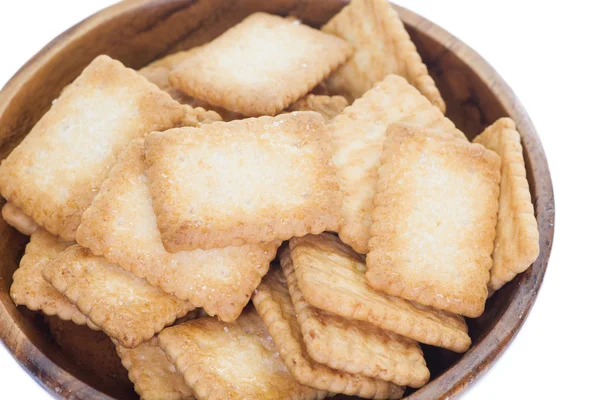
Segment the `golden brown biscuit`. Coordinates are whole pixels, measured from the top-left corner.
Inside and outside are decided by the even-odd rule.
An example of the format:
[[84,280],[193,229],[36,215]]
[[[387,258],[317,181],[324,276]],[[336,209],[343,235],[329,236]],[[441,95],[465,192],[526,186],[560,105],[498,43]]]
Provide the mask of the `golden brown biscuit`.
[[150,134],[146,139],[146,160],[154,209],[165,250],[172,252],[201,248],[206,249],[251,243],[268,243],[306,234],[338,229],[339,223],[340,196],[334,168],[331,162],[331,147],[325,131],[322,116],[314,112],[294,112],[274,117],[251,118],[227,123],[217,122],[197,128],[172,129],[166,132]]
[[341,239],[356,251],[365,254],[368,250],[368,240],[370,236],[371,217],[382,151],[388,125],[397,121],[449,133],[466,140],[462,132],[455,128],[454,124],[403,78],[396,75],[390,75],[381,82],[377,84],[330,122],[328,126],[333,142],[334,152],[333,161],[337,168],[340,187],[343,195],[342,206],[342,224],[339,233]]
[[28,236],[31,236],[33,232],[39,228],[37,224],[33,219],[28,216],[20,209],[13,204],[9,202],[2,207],[1,215],[3,219],[10,225],[16,229],[21,233]]
[[474,318],[480,316],[485,306],[497,216],[500,175],[500,157],[482,146],[458,140],[451,136],[397,124],[388,129],[379,173],[378,190],[375,198],[366,277],[371,286],[386,293],[440,309]]
[[32,130],[0,166],[0,190],[3,196],[48,231],[66,240],[73,240],[83,212],[89,205],[116,160],[119,153],[132,139],[144,136],[147,132],[167,129],[178,125],[187,115],[186,109],[132,70],[125,68],[121,63],[106,56],[98,56],[61,95]]
[[502,160],[498,220],[494,248],[492,255],[493,263],[490,273],[490,280],[488,284],[489,291],[495,291],[511,280],[519,273],[523,272],[537,259],[539,252],[539,234],[528,185],[520,137],[513,120],[509,118],[500,118],[472,141],[478,143],[497,153]]
[[225,323],[213,318],[205,317],[166,329],[160,333],[158,337],[160,346],[177,369],[184,377],[186,384],[192,388],[197,398],[210,400],[233,399],[263,399],[268,400],[285,399],[300,400],[323,399],[327,393],[315,390],[296,382],[279,356],[273,342],[260,318],[253,309],[246,310],[234,323]]
[[354,46],[355,50],[353,56],[327,79],[327,84],[334,93],[344,94],[350,99],[358,98],[389,74],[395,74],[405,77],[410,84],[416,88],[434,105],[445,113],[445,104],[436,86],[397,13],[387,0],[353,0],[326,24],[322,27],[322,31],[338,36]]
[[319,112],[327,122],[342,112],[348,103],[344,97],[340,96],[332,96],[322,95],[308,94],[292,104],[286,109],[289,111],[312,111]]
[[133,348],[150,339],[177,318],[185,315],[194,308],[190,303],[184,302],[164,292],[116,265],[110,263],[101,257],[94,256],[88,249],[76,245],[68,248],[46,264],[42,272],[44,279],[76,305],[80,312],[85,315],[111,337],[125,347]]
[[84,213],[76,237],[79,244],[91,249],[93,253],[121,266],[125,269],[183,300],[189,301],[197,307],[202,307],[211,315],[216,315],[226,322],[235,320],[249,300],[252,293],[268,270],[270,262],[275,256],[279,243],[263,244],[249,244],[237,247],[231,246],[223,249],[201,250],[171,254],[164,250],[156,223],[156,218],[153,210],[148,181],[145,174],[144,139],[135,139],[122,153],[91,205]]
[[43,279],[42,271],[47,262],[55,258],[65,249],[74,244],[70,242],[64,242],[41,228],[33,232],[29,243],[26,247],[25,253],[21,259],[19,267],[14,273],[10,293],[12,300],[18,305],[23,305],[32,310],[40,310],[45,314],[50,316],[55,315],[64,320],[70,320],[77,324],[86,324],[97,331],[97,327],[59,292]]
[[467,327],[463,318],[378,292],[368,286],[365,277],[366,268],[364,258],[345,245],[333,234],[324,233],[316,236],[310,235],[300,238],[293,238],[290,243],[293,265],[299,288],[305,300],[312,306],[346,318],[364,321],[381,328],[424,343],[449,349],[458,352],[465,352],[469,347],[471,342],[467,332]]
[[[253,297],[253,302],[259,314],[265,323],[274,342],[280,354],[290,371],[299,382],[323,390],[350,395],[357,395],[363,398],[398,398],[402,396],[404,389],[393,384],[358,373],[352,373],[317,362],[308,353],[306,336],[303,341],[303,332],[296,316],[296,312],[282,272],[280,268],[274,268],[266,276]],[[353,348],[336,349],[334,348],[322,349],[329,352],[336,352],[343,351],[353,353],[357,357],[364,348],[364,337],[359,333],[354,343],[349,343]],[[322,314],[323,322],[327,323],[332,322],[331,315]],[[359,372],[366,371],[366,368],[359,368]],[[318,332],[310,332],[311,335],[318,335]]]
[[250,116],[275,115],[299,98],[307,93],[350,55],[353,50],[345,41],[294,21],[263,13],[255,13],[250,16],[211,42],[201,47],[195,54],[178,65],[169,76],[170,81],[173,86],[191,96],[221,107]]
[[178,373],[174,366],[168,359],[166,355],[159,346],[157,336],[149,341],[141,344],[134,349],[128,349],[117,344],[116,349],[124,367],[129,371],[129,378],[134,385],[136,391],[140,396],[140,400],[191,400],[195,398],[191,389],[186,385],[182,375]]

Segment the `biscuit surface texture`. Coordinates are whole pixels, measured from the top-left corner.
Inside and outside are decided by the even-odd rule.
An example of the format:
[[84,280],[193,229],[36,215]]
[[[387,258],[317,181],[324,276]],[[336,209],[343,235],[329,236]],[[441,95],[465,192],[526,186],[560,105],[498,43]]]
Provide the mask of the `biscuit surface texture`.
[[183,300],[189,301],[197,307],[202,307],[211,315],[216,315],[224,321],[232,321],[240,314],[263,275],[267,272],[271,260],[275,257],[278,243],[231,246],[221,249],[185,251],[173,254],[166,251],[162,244],[152,205],[148,181],[145,174],[144,139],[135,139],[121,154],[119,163],[114,167],[89,208],[84,213],[76,235],[78,243],[140,277]]
[[1,214],[3,219],[10,225],[16,229],[21,233],[28,236],[31,236],[33,232],[39,228],[37,224],[32,218],[28,216],[20,209],[10,202],[5,204],[2,208]]
[[192,56],[181,63],[174,69],[169,78],[172,85],[191,96],[221,107],[250,116],[274,115],[308,92],[351,54],[352,48],[343,40],[294,21],[263,13],[255,13],[211,42],[203,46]]
[[340,195],[331,156],[330,140],[325,133],[322,116],[314,112],[295,112],[274,117],[253,118],[226,123],[218,122],[195,128],[176,129],[149,135],[145,140],[147,165],[154,210],[165,249],[170,252],[201,248],[206,249],[251,243],[267,243],[307,234],[338,229],[339,222]]
[[458,140],[454,137],[397,124],[388,129],[379,177],[367,263],[367,280],[372,287],[386,293],[440,309],[474,318],[482,314],[485,305],[497,218],[500,175],[500,158],[493,152],[480,145]]

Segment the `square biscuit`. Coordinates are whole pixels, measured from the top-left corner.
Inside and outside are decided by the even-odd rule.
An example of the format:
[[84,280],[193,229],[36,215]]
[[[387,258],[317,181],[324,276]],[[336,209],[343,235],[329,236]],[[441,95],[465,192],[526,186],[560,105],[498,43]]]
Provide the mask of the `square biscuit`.
[[429,306],[474,318],[484,311],[497,218],[500,175],[500,159],[497,154],[479,145],[457,140],[451,136],[397,124],[388,129],[382,158],[369,245],[370,251],[367,257],[367,280],[372,287],[393,296],[397,296]]
[[455,128],[454,124],[402,77],[395,75],[389,75],[331,121],[327,127],[333,142],[334,153],[333,160],[338,172],[338,178],[343,197],[342,202],[342,223],[339,233],[341,239],[359,253],[367,253],[370,235],[371,216],[378,177],[378,169],[381,164],[381,156],[387,128],[391,123],[400,122],[451,134],[466,141],[464,134]]
[[0,165],[0,191],[3,196],[48,231],[66,240],[73,240],[83,212],[89,205],[123,148],[134,138],[143,137],[147,132],[167,129],[176,126],[187,117],[186,109],[134,71],[126,68],[121,63],[106,56],[98,56],[60,96],[25,138]]
[[313,307],[347,318],[367,322],[375,326],[430,345],[446,348],[456,352],[466,352],[471,343],[467,330],[467,325],[462,317],[440,311],[376,291],[368,285],[365,276],[367,270],[363,256],[355,252],[348,246],[344,244],[333,234],[325,233],[320,235],[310,235],[300,238],[294,238],[290,241],[291,259],[298,285],[304,299]]
[[255,399],[276,400],[280,399],[301,400],[311,400],[322,399],[328,394],[299,384],[288,371],[264,325],[254,309],[248,309],[233,323],[225,323],[213,318],[206,317],[187,322],[164,330],[158,336],[160,346],[183,377],[187,385],[192,388],[196,397],[200,399],[215,400],[228,399],[232,400]]
[[197,128],[185,128],[150,134],[145,141],[147,166],[154,211],[165,249],[170,252],[188,250],[217,248],[248,243],[269,243],[291,237],[337,229],[339,225],[340,196],[334,168],[331,162],[331,148],[329,138],[326,134],[322,116],[314,112],[294,112],[273,117],[252,118],[228,123],[217,122]]
[[523,151],[520,141],[520,135],[513,120],[509,118],[501,118],[481,133],[473,141],[497,153],[501,159],[501,175],[498,220],[494,245],[494,250],[492,254],[493,263],[490,273],[490,280],[488,284],[489,291],[495,291],[514,278],[517,274],[525,271],[537,258],[539,254],[539,234],[526,175]]
[[429,380],[430,374],[421,350],[416,341],[377,327],[366,322],[349,319],[315,308],[306,302],[299,288],[289,249],[282,251],[281,263],[283,273],[300,327],[307,352],[313,360],[335,369],[380,379],[402,386],[421,387]]
[[351,99],[358,98],[389,74],[395,74],[405,77],[409,83],[417,89],[434,105],[445,113],[445,103],[411,39],[397,13],[387,0],[353,0],[322,27],[322,31],[340,37],[354,46],[355,51],[348,61],[330,75],[326,83],[333,93],[342,94]]
[[231,246],[220,249],[185,251],[173,254],[166,251],[163,246],[152,205],[148,180],[145,174],[144,139],[135,139],[122,153],[91,205],[84,213],[76,237],[79,244],[92,250],[94,254],[101,255],[110,262],[115,263],[163,290],[204,309],[211,315],[215,315],[227,322],[235,320],[249,301],[252,293],[268,270],[270,262],[275,256],[279,243],[259,244],[248,244],[237,247]]
[[55,258],[64,250],[74,244],[70,242],[65,242],[41,228],[32,233],[31,238],[20,261],[19,268],[14,272],[10,293],[12,299],[16,305],[23,305],[34,311],[40,310],[45,314],[50,316],[55,315],[64,320],[69,320],[81,325],[87,324],[90,328],[97,330],[98,328],[57,290],[44,280],[42,272],[47,262]]
[[347,100],[341,96],[332,96],[322,95],[308,94],[292,104],[286,109],[289,111],[314,111],[319,113],[324,117],[325,121],[329,121],[342,112],[348,105]]
[[289,19],[263,13],[255,13],[199,49],[195,54],[178,65],[171,73],[169,78],[172,85],[193,97],[206,101],[211,104],[250,116],[275,115],[309,91],[349,57],[352,51],[352,47],[343,40]]
[[178,373],[174,366],[168,359],[166,355],[159,346],[157,337],[155,337],[133,349],[128,349],[116,343],[116,349],[123,365],[127,369],[129,378],[134,385],[135,390],[140,396],[140,400],[191,400],[195,399],[192,390],[186,385],[182,375]]
[[60,292],[97,326],[124,347],[133,348],[150,339],[168,325],[172,324],[177,318],[182,317],[195,308],[190,303],[184,302],[147,283],[144,279],[139,278],[118,266],[110,263],[101,257],[95,256],[89,250],[77,245],[68,248],[46,264],[42,272],[44,279]]

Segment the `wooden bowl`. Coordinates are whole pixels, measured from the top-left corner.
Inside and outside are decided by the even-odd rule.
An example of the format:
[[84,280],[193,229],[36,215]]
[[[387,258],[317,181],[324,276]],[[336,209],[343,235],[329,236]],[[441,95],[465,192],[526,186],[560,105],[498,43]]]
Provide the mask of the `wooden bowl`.
[[[540,231],[540,256],[530,269],[503,288],[488,301],[485,312],[480,318],[468,321],[473,345],[464,356],[426,345],[424,350],[432,373],[432,382],[408,395],[411,400],[446,398],[462,391],[482,375],[506,348],[519,329],[533,304],[541,284],[552,246],[554,223],[554,201],[550,174],[541,142],[525,110],[502,78],[476,53],[444,30],[408,10],[396,7],[439,87],[448,106],[447,115],[471,138],[498,118],[508,116],[514,119],[522,136],[527,173]],[[4,158],[20,141],[47,110],[65,85],[71,82],[93,58],[100,54],[107,54],[137,69],[162,56],[209,41],[249,14],[258,11],[297,16],[310,25],[320,26],[348,2],[343,0],[131,0],[108,8],[83,21],[52,41],[26,64],[7,84],[0,94],[0,157]],[[64,324],[58,332],[49,328],[57,323],[20,307],[16,308],[8,295],[14,273],[27,239],[0,221],[0,337],[18,361],[38,383],[55,396],[72,399],[124,399],[135,398],[131,385],[124,381],[122,368],[112,360],[96,359],[93,350],[76,347],[90,342],[99,349],[106,348],[101,335]],[[74,344],[69,335],[84,338]]]

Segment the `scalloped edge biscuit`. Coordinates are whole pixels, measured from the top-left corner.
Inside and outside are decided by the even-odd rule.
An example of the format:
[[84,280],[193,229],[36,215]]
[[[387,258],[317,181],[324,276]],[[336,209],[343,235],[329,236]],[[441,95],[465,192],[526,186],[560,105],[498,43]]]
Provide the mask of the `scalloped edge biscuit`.
[[401,398],[405,389],[382,380],[333,368],[315,361],[310,357],[307,351],[307,346],[303,338],[301,327],[294,311],[294,306],[281,269],[277,267],[269,272],[253,296],[253,304],[264,322],[277,348],[287,367],[297,381],[303,384],[322,390],[349,395],[355,395],[365,398],[383,399],[388,398]]
[[62,251],[71,246],[73,242],[65,242],[43,229],[38,229],[32,233],[30,241],[25,248],[25,252],[20,261],[19,268],[15,271],[10,291],[11,298],[16,305],[23,305],[34,311],[40,311],[49,316],[57,316],[63,320],[71,321],[79,325],[87,325],[94,330],[100,329],[95,325],[72,304],[64,296],[42,278],[42,271],[48,262],[56,258]]
[[144,139],[135,139],[120,155],[119,162],[115,165],[90,206],[84,213],[76,237],[79,244],[92,250],[94,254],[103,256],[108,261],[114,263],[181,299],[188,301],[225,321],[234,321],[249,301],[252,293],[268,270],[271,260],[275,257],[279,243],[261,244],[248,244],[237,247],[231,246],[222,249],[202,250],[172,254],[164,250],[154,214],[148,181],[145,174]]
[[194,320],[166,329],[158,335],[159,344],[169,359],[183,376],[186,383],[194,392],[198,399],[216,400],[227,399],[233,400],[252,399],[274,400],[278,399],[297,400],[313,400],[322,399],[328,394],[299,384],[288,371],[262,321],[254,309],[250,307],[233,323],[226,323],[207,317]]
[[527,180],[523,151],[520,141],[520,135],[513,120],[509,118],[501,118],[478,135],[473,141],[497,153],[501,159],[501,176],[498,220],[494,248],[492,255],[493,263],[490,273],[490,280],[488,284],[489,291],[495,291],[511,280],[518,274],[526,271],[539,255],[539,233]]
[[195,308],[192,304],[180,300],[151,285],[115,264],[110,263],[101,257],[94,256],[91,251],[75,244],[68,248],[46,264],[42,272],[44,279],[60,292],[96,325],[100,327],[105,333],[127,348],[133,348],[150,339],[168,325],[173,324],[176,319],[182,317]]
[[294,112],[273,117],[250,118],[227,123],[217,122],[197,128],[174,129],[148,135],[145,141],[147,172],[158,226],[165,249],[170,252],[217,248],[248,243],[269,243],[311,233],[338,229],[341,199],[334,167],[331,162],[331,144],[325,130],[322,116],[314,112]]
[[369,286],[365,277],[366,268],[364,256],[356,253],[348,246],[344,244],[334,234],[325,233],[316,236],[310,235],[299,238],[294,238],[289,242],[293,265],[299,288],[305,300],[314,307],[346,318],[367,322],[382,329],[394,332],[405,337],[434,346],[443,347],[456,352],[466,352],[471,343],[467,330],[467,325],[462,317],[437,310],[379,292]]
[[378,169],[381,164],[381,154],[386,136],[386,129],[391,123],[400,122],[451,134],[467,142],[466,138],[460,130],[421,94],[404,78],[397,75],[389,75],[331,121],[327,126],[334,148],[333,161],[337,169],[338,178],[343,197],[342,202],[342,223],[339,233],[341,239],[359,253],[367,253],[370,234],[371,216],[378,178]]
[[367,280],[374,289],[425,305],[473,318],[482,314],[485,306],[497,219],[500,176],[500,156],[482,146],[457,139],[452,136],[395,123],[388,129],[379,174],[378,189],[374,202],[373,221],[367,259]]
[[203,46],[192,56],[181,63],[170,73],[169,80],[173,86],[191,96],[221,107],[250,116],[275,115],[309,91],[349,57],[353,48],[343,40],[300,23],[274,15],[259,12],[251,15],[209,43]]
[[397,13],[387,0],[353,0],[321,28],[324,32],[332,34],[344,39],[355,47],[355,51],[348,61],[330,75],[325,82],[334,93],[342,94],[351,99],[358,98],[376,83],[392,73],[405,77],[411,85],[418,89],[431,103],[445,113],[446,105],[441,95]]

